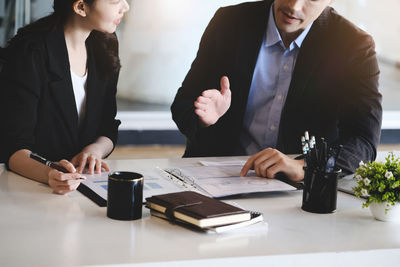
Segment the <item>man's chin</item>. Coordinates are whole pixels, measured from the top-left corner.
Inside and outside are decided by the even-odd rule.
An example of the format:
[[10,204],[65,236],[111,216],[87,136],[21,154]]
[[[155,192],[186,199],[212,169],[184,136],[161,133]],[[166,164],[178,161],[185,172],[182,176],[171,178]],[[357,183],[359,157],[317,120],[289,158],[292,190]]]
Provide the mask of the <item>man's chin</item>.
[[301,27],[297,24],[298,25],[289,25],[285,24],[278,27],[279,31],[287,34],[291,34],[295,33],[299,31]]

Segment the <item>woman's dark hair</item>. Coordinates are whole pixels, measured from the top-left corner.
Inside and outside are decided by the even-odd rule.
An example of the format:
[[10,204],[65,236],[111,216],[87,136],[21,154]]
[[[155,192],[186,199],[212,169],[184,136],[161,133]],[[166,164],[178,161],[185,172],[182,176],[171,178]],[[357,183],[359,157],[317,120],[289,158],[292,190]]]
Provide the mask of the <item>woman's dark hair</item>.
[[[89,37],[90,42],[94,44],[94,51],[96,56],[96,60],[99,64],[104,75],[108,77],[119,72],[121,66],[118,54],[118,41],[116,35],[93,30]],[[73,14],[73,3],[78,0],[54,0],[53,8],[54,12],[50,15],[26,26],[18,31],[18,33],[41,31],[53,31],[57,28],[64,25],[69,17]],[[93,4],[97,0],[82,0],[89,5]]]

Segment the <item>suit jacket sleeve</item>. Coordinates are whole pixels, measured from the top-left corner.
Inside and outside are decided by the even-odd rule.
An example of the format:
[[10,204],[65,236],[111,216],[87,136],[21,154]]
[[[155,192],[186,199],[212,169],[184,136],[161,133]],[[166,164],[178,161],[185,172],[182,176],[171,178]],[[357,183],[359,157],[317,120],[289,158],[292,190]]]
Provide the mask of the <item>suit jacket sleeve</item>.
[[31,149],[35,142],[35,127],[37,119],[37,109],[39,102],[43,80],[43,68],[44,60],[40,52],[39,44],[32,41],[27,42],[20,42],[11,49],[7,50],[13,60],[8,60],[4,67],[2,76],[3,90],[2,104],[4,112],[2,115],[4,119],[4,128],[5,152],[5,161],[8,162],[9,157],[18,150],[23,149]]
[[376,149],[379,143],[382,117],[381,96],[378,90],[379,67],[377,62],[373,39],[369,35],[363,34],[350,45],[357,48],[352,50],[352,55],[349,55],[349,63],[343,83],[343,87],[347,96],[339,105],[341,105],[339,127],[340,141],[344,146],[338,158],[337,164],[345,171],[349,172],[353,172],[359,165],[360,160],[367,161],[373,161],[376,157]]
[[117,84],[119,75],[119,71],[118,73],[114,74],[111,80],[109,81],[106,93],[104,97],[104,105],[102,117],[102,124],[98,133],[98,136],[104,136],[109,138],[113,142],[114,148],[117,142],[118,132],[118,128],[121,122],[115,119],[117,111],[116,102],[116,98]]

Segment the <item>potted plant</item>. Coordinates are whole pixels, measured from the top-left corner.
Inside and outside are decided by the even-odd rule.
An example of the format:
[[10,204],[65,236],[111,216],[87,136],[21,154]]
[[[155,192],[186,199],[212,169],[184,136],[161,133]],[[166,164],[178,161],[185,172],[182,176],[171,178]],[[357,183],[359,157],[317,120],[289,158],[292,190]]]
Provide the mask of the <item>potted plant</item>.
[[385,159],[383,163],[374,161],[366,163],[360,162],[359,168],[355,172],[354,178],[357,182],[357,186],[353,188],[357,197],[362,197],[366,198],[365,204],[364,202],[362,207],[369,207],[373,216],[377,219],[383,221],[400,221],[400,158],[396,158],[394,154],[390,153]]

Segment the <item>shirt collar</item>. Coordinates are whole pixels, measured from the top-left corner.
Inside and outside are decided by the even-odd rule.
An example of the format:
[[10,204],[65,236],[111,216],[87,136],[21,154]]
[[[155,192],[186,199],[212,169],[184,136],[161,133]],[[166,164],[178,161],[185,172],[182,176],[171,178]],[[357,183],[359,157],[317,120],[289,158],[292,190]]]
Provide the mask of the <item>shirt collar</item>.
[[[279,43],[284,47],[282,39],[275,23],[273,11],[274,5],[271,5],[268,21],[267,28],[265,44],[266,47],[269,47]],[[298,48],[300,48],[310,29],[313,24],[312,22],[289,46],[289,50],[293,50],[295,43]]]

